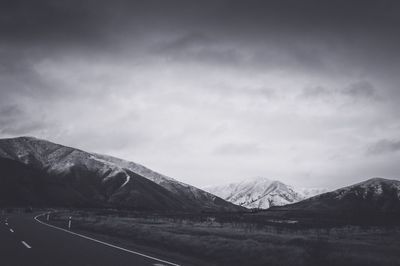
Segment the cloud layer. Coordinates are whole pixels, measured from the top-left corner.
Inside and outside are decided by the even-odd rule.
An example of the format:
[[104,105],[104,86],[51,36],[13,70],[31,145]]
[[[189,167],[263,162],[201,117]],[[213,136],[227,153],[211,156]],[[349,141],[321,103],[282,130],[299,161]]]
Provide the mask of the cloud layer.
[[194,185],[205,185],[235,181],[251,176],[264,176],[281,180],[295,185],[336,187],[374,176],[398,178],[399,167],[398,138],[400,131],[400,77],[397,72],[400,67],[400,31],[399,4],[395,1],[354,1],[213,1],[112,1],[37,1],[3,1],[0,6],[0,137],[33,135],[91,151],[111,154],[135,161]]

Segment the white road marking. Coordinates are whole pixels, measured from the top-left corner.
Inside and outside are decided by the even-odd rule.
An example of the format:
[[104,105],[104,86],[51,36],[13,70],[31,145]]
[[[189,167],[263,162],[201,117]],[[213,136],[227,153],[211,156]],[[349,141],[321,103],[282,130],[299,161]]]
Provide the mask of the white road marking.
[[21,242],[26,248],[31,249],[31,246],[26,243],[25,241],[21,241]]
[[9,232],[14,233],[14,230],[12,229],[9,230],[11,231]]
[[147,255],[134,251],[127,249],[114,245],[86,236],[71,231],[48,224],[39,220],[38,217],[46,215],[48,213],[46,213],[38,215],[33,218],[38,222],[49,227],[63,231],[67,233],[69,233],[79,237],[87,239],[101,244],[114,248],[130,253],[144,257],[160,262],[165,263],[169,265],[175,266],[179,266],[181,265],[177,264],[167,261],[160,259]]

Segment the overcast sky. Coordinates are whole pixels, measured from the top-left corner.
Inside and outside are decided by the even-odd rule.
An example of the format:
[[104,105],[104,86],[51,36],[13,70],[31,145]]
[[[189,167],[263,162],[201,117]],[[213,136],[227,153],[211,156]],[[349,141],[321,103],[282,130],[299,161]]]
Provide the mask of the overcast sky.
[[0,137],[30,135],[90,151],[112,155],[137,162],[184,182],[199,186],[227,183],[255,176],[263,176],[297,186],[335,188],[376,176],[400,179],[400,1],[281,1],[26,1],[0,1]]

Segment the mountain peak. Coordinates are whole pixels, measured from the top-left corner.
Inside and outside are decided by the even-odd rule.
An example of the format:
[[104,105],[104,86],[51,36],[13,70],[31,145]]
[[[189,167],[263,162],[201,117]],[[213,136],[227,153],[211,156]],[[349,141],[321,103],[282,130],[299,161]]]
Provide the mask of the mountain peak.
[[383,183],[393,183],[400,182],[399,180],[388,179],[379,177],[375,177],[371,178],[367,180],[360,183],[358,184],[366,184]]
[[252,177],[239,182],[225,185],[204,187],[204,189],[224,199],[236,204],[249,208],[257,208],[266,209],[272,206],[283,205],[293,203],[327,191],[324,189],[300,189],[298,190],[277,180],[273,180],[263,177]]
[[26,141],[39,140],[43,140],[33,136],[28,136],[28,135],[26,136],[21,136],[13,138],[6,138],[3,140],[13,140]]

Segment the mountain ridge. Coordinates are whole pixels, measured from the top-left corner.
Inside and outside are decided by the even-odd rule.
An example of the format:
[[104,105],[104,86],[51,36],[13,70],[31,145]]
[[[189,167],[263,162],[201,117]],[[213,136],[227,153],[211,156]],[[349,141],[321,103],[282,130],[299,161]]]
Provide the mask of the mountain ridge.
[[387,179],[379,177],[375,177],[339,189],[309,198],[303,201],[288,205],[283,207],[289,210],[324,211],[359,212],[400,212],[400,181],[395,179]]
[[[57,182],[61,185],[71,188],[70,193],[78,193],[87,197],[97,204],[103,203],[108,206],[129,207],[129,206],[147,208],[146,203],[142,201],[138,195],[149,200],[153,209],[159,204],[156,209],[165,209],[200,210],[240,210],[240,208],[196,187],[186,184],[165,176],[138,164],[114,157],[92,153],[33,137],[22,136],[24,137],[0,139],[0,159],[5,160],[10,160],[21,163],[42,173],[45,182]],[[16,175],[20,174],[17,168],[7,169]],[[155,195],[147,195],[145,191],[152,191]],[[157,204],[157,199],[162,199]]]

